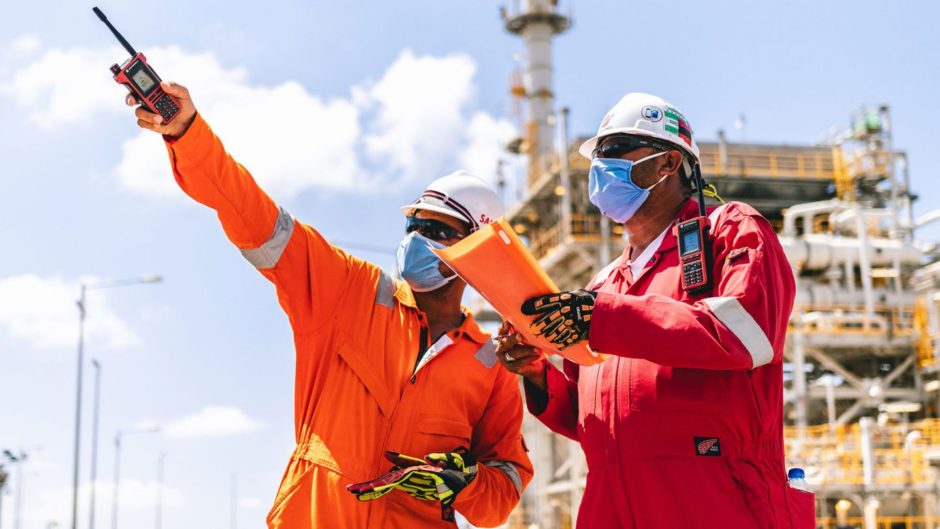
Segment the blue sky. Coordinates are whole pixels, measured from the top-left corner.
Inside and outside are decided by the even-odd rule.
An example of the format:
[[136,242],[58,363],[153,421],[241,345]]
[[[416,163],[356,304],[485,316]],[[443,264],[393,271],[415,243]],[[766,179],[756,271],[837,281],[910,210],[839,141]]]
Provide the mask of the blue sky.
[[[5,247],[0,269],[0,448],[26,449],[23,528],[69,520],[77,313],[74,304],[80,282],[160,273],[165,283],[90,292],[87,353],[104,365],[97,526],[109,524],[114,432],[156,422],[164,431],[124,440],[121,526],[140,527],[153,522],[157,455],[166,451],[165,527],[229,527],[231,479],[237,474],[239,527],[261,527],[292,445],[292,342],[272,289],[226,241],[211,211],[190,201],[174,188],[159,138],[139,132],[106,68],[126,56],[84,3],[39,1],[7,5],[0,21],[0,154],[3,158],[0,233]],[[333,239],[393,249],[402,235],[399,205],[410,201],[430,179],[463,165],[491,178],[501,144],[516,126],[507,84],[522,42],[502,30],[497,1],[304,2],[299,0],[256,3],[166,1],[145,6],[111,0],[98,4],[164,77],[190,86],[197,105],[232,151],[289,211]],[[561,104],[572,106],[572,132],[589,135],[608,108],[629,90],[661,94],[684,110],[699,138],[714,139],[720,127],[734,140],[808,144],[847,124],[850,113],[861,104],[891,104],[897,147],[909,153],[918,214],[940,207],[933,156],[938,150],[940,44],[934,24],[940,11],[934,2],[911,2],[896,8],[875,1],[670,3],[584,0],[573,4],[574,27],[555,41],[555,90]],[[88,482],[90,390],[86,402],[82,481]],[[392,265],[390,254],[352,250],[386,267]],[[87,527],[88,501],[81,501],[80,527]],[[12,527],[12,508],[3,508],[3,526]],[[732,125],[742,112],[748,122],[743,132]]]

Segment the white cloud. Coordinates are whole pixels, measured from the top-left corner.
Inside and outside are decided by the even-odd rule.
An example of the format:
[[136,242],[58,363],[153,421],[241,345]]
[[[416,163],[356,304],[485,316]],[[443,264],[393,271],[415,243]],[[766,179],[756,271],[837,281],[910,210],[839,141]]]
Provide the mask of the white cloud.
[[[271,85],[252,83],[246,69],[223,66],[212,52],[192,53],[175,46],[148,47],[147,57],[164,78],[183,81],[190,90],[199,109],[232,154],[250,170],[263,188],[277,199],[288,198],[308,189],[338,189],[369,193],[403,182],[428,181],[468,163],[480,174],[492,174],[502,145],[494,139],[505,134],[511,124],[482,112],[471,113],[476,65],[471,57],[461,54],[438,57],[417,55],[405,49],[376,82],[364,82],[351,88],[348,97],[327,99],[309,92],[293,80]],[[105,115],[119,115],[132,122],[131,110],[123,105],[124,90],[112,81],[106,66],[126,55],[118,47],[102,49],[48,49],[33,63],[15,71],[9,79],[0,79],[0,94],[6,94],[26,109],[30,120],[45,129],[72,125]],[[172,177],[161,137],[147,131],[138,131],[121,145],[121,159],[113,173],[127,189],[158,197],[182,197]],[[62,84],[63,76],[72,80]]]
[[[32,495],[28,502],[28,508],[24,509],[24,526],[47,527],[48,521],[59,521],[59,527],[65,527],[71,507],[72,490],[70,486],[45,488]],[[119,500],[122,515],[127,511],[151,511],[155,506],[159,484],[155,480],[147,481],[135,479],[125,478],[120,480]],[[113,496],[113,483],[109,480],[97,480],[95,490],[97,509],[105,517],[110,511],[110,500]],[[162,491],[163,508],[175,508],[185,504],[184,496],[180,490],[164,484]],[[87,506],[90,500],[90,483],[85,483],[79,486],[78,505]]]
[[[153,508],[159,485],[156,481],[145,481],[133,479],[122,479],[120,482],[119,501],[122,508],[133,509],[148,509]],[[178,490],[164,484],[162,492],[162,500],[165,507],[178,507],[184,503],[183,494]],[[111,497],[113,490],[110,482],[99,482],[96,496],[105,497]]]
[[[25,340],[39,347],[48,348],[77,345],[79,313],[76,304],[79,294],[81,281],[70,282],[58,277],[44,278],[31,274],[0,278],[0,326],[13,337]],[[124,321],[120,319],[109,305],[106,292],[94,291],[86,296],[87,318],[85,324],[86,342],[97,341],[108,347],[123,347],[138,344],[140,340]],[[85,282],[94,282],[88,278],[84,278]]]
[[[267,191],[278,198],[293,196],[306,188],[354,188],[365,182],[359,178],[363,173],[354,154],[354,145],[359,133],[359,112],[350,102],[339,99],[326,101],[309,93],[300,84],[290,81],[274,86],[256,86],[249,84],[245,70],[224,68],[212,53],[190,54],[176,47],[152,49],[152,63],[165,67],[165,78],[184,79],[201,113],[224,142],[228,151],[253,172],[254,176]],[[122,158],[116,170],[119,181],[132,190],[159,196],[181,196],[172,177],[162,139],[149,131],[141,131],[122,145]]]
[[41,42],[38,36],[34,34],[26,34],[28,35],[23,35],[13,40],[11,44],[11,49],[16,52],[26,54],[36,51],[41,47]]
[[370,154],[400,173],[404,179],[427,178],[440,175],[427,174],[459,149],[466,127],[463,110],[472,95],[472,83],[476,68],[474,61],[467,55],[454,55],[440,58],[427,56],[417,57],[406,49],[377,83],[365,90],[367,104],[377,105],[377,112],[372,128],[364,139]]
[[460,156],[459,161],[461,167],[492,183],[496,181],[496,173],[499,160],[506,159],[507,155],[502,154],[506,145],[517,133],[514,125],[506,119],[497,119],[484,112],[477,112],[472,117],[467,128],[467,137],[466,146]]
[[120,48],[91,49],[78,47],[66,50],[52,49],[47,51],[36,61],[15,72],[10,80],[0,85],[0,92],[8,95],[28,110],[30,120],[45,129],[86,120],[105,109],[116,111],[121,110],[121,97],[116,95],[117,86],[111,78],[108,67],[115,59],[127,54]]
[[214,437],[229,436],[256,431],[262,427],[261,423],[249,418],[243,411],[235,407],[207,406],[198,413],[186,416],[169,424],[165,430],[168,436],[179,438]]

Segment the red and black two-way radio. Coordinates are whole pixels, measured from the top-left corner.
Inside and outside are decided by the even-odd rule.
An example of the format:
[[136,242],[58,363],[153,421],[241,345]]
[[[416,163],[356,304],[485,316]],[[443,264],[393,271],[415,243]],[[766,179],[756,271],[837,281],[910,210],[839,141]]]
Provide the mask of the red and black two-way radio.
[[148,64],[145,55],[136,51],[112,25],[104,14],[97,6],[92,9],[98,17],[110,30],[131,56],[123,65],[114,64],[110,68],[116,82],[125,85],[136,100],[151,112],[160,114],[165,123],[169,123],[180,111],[180,104],[178,100],[163,91],[160,85],[161,79]]
[[693,180],[698,188],[700,216],[678,223],[674,226],[674,234],[678,242],[679,254],[681,266],[681,287],[692,296],[712,290],[712,275],[711,270],[713,263],[711,238],[709,237],[710,223],[706,214],[703,191],[704,182],[701,176],[699,164],[693,165]]

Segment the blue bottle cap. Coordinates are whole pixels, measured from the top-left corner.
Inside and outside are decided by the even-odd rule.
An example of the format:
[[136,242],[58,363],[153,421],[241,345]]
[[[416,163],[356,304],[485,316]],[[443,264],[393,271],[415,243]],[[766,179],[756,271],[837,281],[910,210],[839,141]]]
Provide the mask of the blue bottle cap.
[[799,479],[805,479],[805,471],[801,468],[791,468],[788,472],[788,480]]

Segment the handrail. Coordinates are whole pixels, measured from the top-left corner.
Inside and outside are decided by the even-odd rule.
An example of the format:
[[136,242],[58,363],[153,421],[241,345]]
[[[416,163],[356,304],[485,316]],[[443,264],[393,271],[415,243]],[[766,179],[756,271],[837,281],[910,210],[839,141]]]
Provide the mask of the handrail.
[[[940,516],[878,516],[876,519],[876,529],[897,529],[901,527],[904,529],[934,529],[940,522]],[[816,524],[817,529],[838,529],[837,521],[837,517],[817,517]],[[848,527],[857,528],[866,527],[864,517],[847,517]]]
[[[835,425],[822,424],[804,427],[785,427],[784,432],[788,465],[802,467],[807,470],[807,478],[811,486],[846,485],[860,485],[864,484],[861,429],[859,424]],[[872,438],[876,485],[908,485],[937,483],[937,470],[931,468],[927,453],[940,449],[940,419],[925,419],[916,423],[879,426],[874,427]]]
[[915,326],[915,306],[875,305],[872,316],[867,315],[866,307],[862,305],[803,305],[794,308],[790,321],[790,329],[799,328],[805,332],[823,334],[852,334],[872,336],[884,335],[889,333],[893,336],[909,336],[917,334]]

